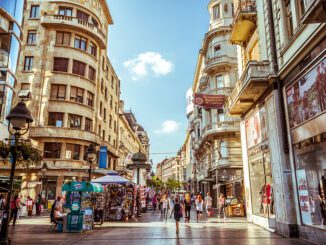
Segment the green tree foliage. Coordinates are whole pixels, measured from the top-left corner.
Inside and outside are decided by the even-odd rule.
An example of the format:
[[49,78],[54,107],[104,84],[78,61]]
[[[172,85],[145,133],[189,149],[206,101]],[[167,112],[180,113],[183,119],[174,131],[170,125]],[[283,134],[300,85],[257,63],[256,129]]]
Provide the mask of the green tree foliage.
[[181,187],[181,183],[177,180],[170,178],[169,178],[166,183],[166,188],[171,191],[178,189],[182,188]]
[[163,182],[155,176],[154,175],[151,179],[147,179],[147,186],[149,187],[153,187],[156,191],[162,189],[164,186]]

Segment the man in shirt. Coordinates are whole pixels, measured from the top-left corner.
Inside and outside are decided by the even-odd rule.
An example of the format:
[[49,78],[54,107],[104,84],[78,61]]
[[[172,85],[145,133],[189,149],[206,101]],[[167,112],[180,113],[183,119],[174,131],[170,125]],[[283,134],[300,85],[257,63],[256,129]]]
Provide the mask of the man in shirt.
[[208,218],[210,218],[212,213],[212,198],[209,191],[208,193],[207,191],[207,194],[205,198],[206,207],[206,211],[208,216]]

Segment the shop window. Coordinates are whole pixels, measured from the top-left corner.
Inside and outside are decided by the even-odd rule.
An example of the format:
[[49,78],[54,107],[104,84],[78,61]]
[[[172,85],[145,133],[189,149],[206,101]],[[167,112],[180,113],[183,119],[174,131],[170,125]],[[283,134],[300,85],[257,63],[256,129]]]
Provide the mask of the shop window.
[[88,78],[93,81],[97,80],[96,79],[96,71],[93,67],[89,66],[88,73]]
[[67,142],[66,147],[66,159],[68,159],[79,160],[80,158],[80,145],[76,144],[68,144]]
[[58,13],[59,15],[71,17],[72,15],[72,10],[73,12],[72,8],[66,7],[59,7],[59,11]]
[[75,35],[74,43],[74,47],[82,50],[86,51],[87,41],[87,39],[86,38],[79,35]]
[[62,58],[56,57],[55,56],[54,61],[53,71],[66,72],[68,71],[68,65],[69,59],[67,58]]
[[302,222],[304,225],[308,225],[324,229],[326,228],[326,205],[325,207],[326,199],[326,139],[325,135],[317,135],[314,139],[310,139],[297,145],[299,146],[294,147],[294,154],[296,171],[296,175],[298,190],[299,204]]
[[72,73],[75,74],[82,76],[86,76],[85,75],[86,64],[82,62],[75,60],[73,60],[73,68]]
[[78,115],[73,114],[69,114],[68,116],[69,126],[70,128],[74,128],[81,129],[81,123],[82,117]]
[[70,95],[70,100],[75,102],[82,103],[83,103],[83,101],[84,89],[72,86],[71,88]]
[[93,107],[94,95],[94,94],[88,91],[87,92],[87,102],[86,102],[88,106]]
[[67,85],[52,84],[51,86],[51,90],[50,99],[54,99],[65,100],[66,86]]
[[48,126],[63,127],[63,118],[64,114],[62,113],[53,112],[49,112],[48,122]]
[[88,22],[89,16],[88,14],[82,11],[78,10],[77,9],[76,18],[83,21]]
[[92,120],[88,118],[85,118],[85,131],[87,131],[91,132],[92,130]]
[[33,63],[34,57],[32,56],[27,56],[25,57],[24,66],[24,71],[32,71],[33,67]]
[[31,5],[30,16],[30,18],[39,18],[39,5]]
[[54,142],[55,143],[44,143],[44,158],[55,158],[59,159],[60,158],[61,144],[62,143],[58,143]]
[[220,18],[220,4],[218,4],[214,6],[213,9],[213,20],[215,20],[219,18]]
[[61,45],[70,46],[70,41],[71,33],[67,32],[65,32],[57,31],[56,34],[56,43],[57,45]]
[[35,44],[36,42],[36,30],[30,30],[28,31],[27,40],[27,44]]
[[97,53],[97,46],[92,42],[90,42],[89,47],[89,53],[96,57]]

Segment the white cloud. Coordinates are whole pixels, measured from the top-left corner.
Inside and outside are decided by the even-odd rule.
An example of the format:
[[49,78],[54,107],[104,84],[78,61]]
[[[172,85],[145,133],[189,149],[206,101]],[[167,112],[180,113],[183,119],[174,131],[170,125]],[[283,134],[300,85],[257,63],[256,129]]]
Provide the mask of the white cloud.
[[164,133],[171,133],[177,131],[181,124],[182,123],[177,122],[173,120],[167,120],[163,122],[161,127],[160,129],[155,131],[155,133],[159,134]]
[[173,63],[163,58],[161,54],[156,52],[143,52],[145,53],[140,53],[137,58],[132,59],[128,60],[123,63],[126,68],[130,71],[133,80],[138,80],[147,76],[151,73],[155,76],[157,77],[163,75],[165,75],[173,71],[174,65]]

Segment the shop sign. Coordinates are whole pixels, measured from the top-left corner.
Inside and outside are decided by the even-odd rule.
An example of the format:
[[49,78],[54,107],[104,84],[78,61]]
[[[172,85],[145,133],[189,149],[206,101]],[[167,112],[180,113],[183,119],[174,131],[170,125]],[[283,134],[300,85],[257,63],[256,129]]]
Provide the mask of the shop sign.
[[100,147],[99,160],[99,168],[107,168],[107,146],[102,146]]
[[219,109],[223,108],[225,96],[223,95],[219,95],[201,94],[195,93],[194,98],[194,104],[201,107],[215,109]]
[[247,120],[246,121],[245,125],[246,129],[247,142],[248,148],[251,148],[264,141],[268,138],[267,135],[267,127],[266,123],[267,123],[266,115],[266,111],[265,107],[261,107],[252,117]]
[[239,216],[242,214],[241,209],[239,208],[235,208],[234,211],[234,215]]
[[309,72],[305,74],[300,78],[291,86],[287,87],[286,92],[290,129],[297,126],[320,114],[326,110],[326,58],[323,58],[320,62],[315,65]]
[[303,223],[306,224],[312,224],[311,213],[311,211],[308,187],[306,176],[306,172],[303,168],[302,170],[298,170],[296,171],[298,186],[299,202],[302,219]]

